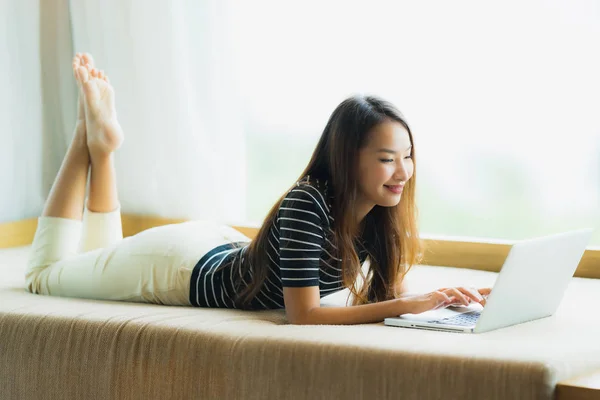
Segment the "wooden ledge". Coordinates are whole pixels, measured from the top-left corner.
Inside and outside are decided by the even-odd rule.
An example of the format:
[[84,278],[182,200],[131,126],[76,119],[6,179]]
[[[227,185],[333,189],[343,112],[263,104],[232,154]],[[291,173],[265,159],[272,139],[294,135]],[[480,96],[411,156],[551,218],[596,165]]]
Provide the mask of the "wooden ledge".
[[0,249],[5,248],[24,246],[32,243],[37,227],[37,218],[33,218],[14,222],[4,223],[0,223]]

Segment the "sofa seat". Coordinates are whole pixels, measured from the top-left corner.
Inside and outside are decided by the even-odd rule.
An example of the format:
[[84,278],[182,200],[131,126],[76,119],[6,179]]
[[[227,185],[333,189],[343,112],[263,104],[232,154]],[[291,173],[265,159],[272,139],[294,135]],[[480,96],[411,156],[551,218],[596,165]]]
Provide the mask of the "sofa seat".
[[[555,316],[482,334],[459,334],[389,327],[381,323],[350,326],[296,326],[288,324],[282,310],[255,312],[53,297],[31,294],[24,289],[24,270],[29,247],[0,250],[0,398],[5,399],[421,399],[552,399],[557,381],[600,369],[600,322],[597,309],[600,296],[600,280],[573,278],[558,311]],[[432,266],[417,266],[407,276],[410,291],[427,291],[446,286],[465,285],[481,287],[494,285],[497,273]],[[323,299],[323,306],[344,305],[345,293],[340,293]]]

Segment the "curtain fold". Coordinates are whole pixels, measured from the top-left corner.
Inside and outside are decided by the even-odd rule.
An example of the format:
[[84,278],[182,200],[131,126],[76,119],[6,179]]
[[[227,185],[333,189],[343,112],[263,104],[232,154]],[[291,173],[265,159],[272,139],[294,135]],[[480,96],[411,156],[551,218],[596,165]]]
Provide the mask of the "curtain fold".
[[[0,222],[4,222],[34,217],[40,213],[65,151],[76,113],[75,104],[76,86],[69,78],[71,43],[67,0],[38,1],[26,0],[0,2],[0,53],[0,127]],[[63,66],[66,59],[67,69]]]

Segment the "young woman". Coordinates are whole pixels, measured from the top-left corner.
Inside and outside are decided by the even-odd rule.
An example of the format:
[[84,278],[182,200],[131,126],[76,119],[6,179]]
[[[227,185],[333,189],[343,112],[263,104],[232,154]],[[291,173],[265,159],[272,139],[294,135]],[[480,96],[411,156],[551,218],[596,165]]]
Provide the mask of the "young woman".
[[[391,104],[373,97],[352,97],[342,102],[333,112],[308,165],[298,180],[272,207],[254,241],[230,227],[204,221],[195,221],[153,228],[123,240],[113,155],[124,139],[116,114],[113,89],[103,71],[95,69],[90,55],[77,53],[73,61],[73,70],[79,89],[78,117],[74,137],[50,193],[37,227],[26,274],[27,290],[33,293],[58,296],[190,306],[253,309],[285,309],[289,322],[296,324],[351,324],[375,322],[406,313],[418,313],[454,304],[484,303],[491,289],[446,288],[420,295],[403,295],[402,281],[410,267],[420,260],[421,250],[416,224],[415,189],[415,149],[411,131],[402,116]],[[320,307],[320,298],[349,287],[354,299],[351,307]],[[360,266],[368,260],[368,272],[365,277]],[[85,196],[89,171],[89,194]]]

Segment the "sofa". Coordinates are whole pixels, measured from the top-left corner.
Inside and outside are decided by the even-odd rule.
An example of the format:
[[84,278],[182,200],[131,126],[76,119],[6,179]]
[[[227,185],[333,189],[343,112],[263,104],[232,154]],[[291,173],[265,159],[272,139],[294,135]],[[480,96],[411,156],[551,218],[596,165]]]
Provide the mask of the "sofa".
[[[350,399],[553,399],[557,382],[600,369],[600,326],[597,308],[600,292],[600,279],[573,278],[558,311],[554,316],[482,334],[460,334],[390,327],[380,323],[349,326],[299,326],[287,324],[284,311],[247,311],[185,307],[54,297],[31,294],[24,289],[24,272],[29,245],[0,250],[0,399]],[[410,291],[424,291],[452,285],[493,286],[497,274],[492,272],[422,265],[414,268],[406,277]],[[341,292],[322,299],[322,306],[345,305],[348,292]]]

